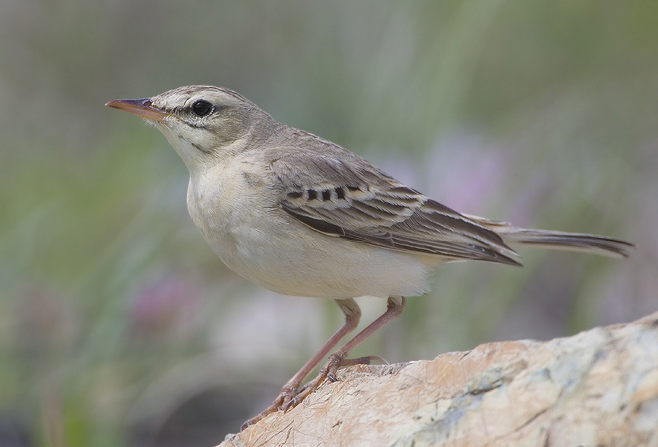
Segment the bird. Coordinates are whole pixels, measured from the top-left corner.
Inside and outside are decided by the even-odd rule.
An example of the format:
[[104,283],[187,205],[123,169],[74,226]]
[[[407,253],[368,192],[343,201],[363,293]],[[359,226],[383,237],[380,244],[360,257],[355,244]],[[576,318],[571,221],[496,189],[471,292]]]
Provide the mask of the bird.
[[[597,235],[517,228],[510,224],[458,212],[400,182],[351,151],[311,133],[280,123],[250,100],[228,88],[194,85],[176,88],[149,98],[112,100],[105,105],[138,115],[161,131],[188,168],[190,176],[187,192],[187,206],[191,219],[209,246],[228,267],[253,283],[280,294],[334,299],[346,318],[344,324],[283,387],[271,405],[243,424],[244,428],[277,411],[285,411],[299,404],[325,380],[337,381],[337,368],[358,363],[367,363],[378,357],[347,358],[354,348],[403,311],[407,297],[423,295],[429,291],[429,275],[444,262],[474,260],[521,266],[515,247],[526,246],[571,250],[621,258],[628,257],[635,245],[625,241]],[[357,327],[362,313],[354,298],[368,295],[387,299],[387,310],[339,349],[330,354],[340,341]],[[326,356],[328,360],[315,378],[301,385]]]

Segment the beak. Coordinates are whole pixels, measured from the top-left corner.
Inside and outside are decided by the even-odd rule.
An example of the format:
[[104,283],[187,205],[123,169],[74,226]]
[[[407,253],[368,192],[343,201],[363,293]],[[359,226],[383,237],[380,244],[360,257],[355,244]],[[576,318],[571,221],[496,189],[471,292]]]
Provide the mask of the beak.
[[105,104],[107,106],[132,113],[148,120],[157,122],[161,121],[170,114],[154,107],[152,107],[150,98],[146,98],[144,99],[137,99],[133,100],[125,99],[111,101]]

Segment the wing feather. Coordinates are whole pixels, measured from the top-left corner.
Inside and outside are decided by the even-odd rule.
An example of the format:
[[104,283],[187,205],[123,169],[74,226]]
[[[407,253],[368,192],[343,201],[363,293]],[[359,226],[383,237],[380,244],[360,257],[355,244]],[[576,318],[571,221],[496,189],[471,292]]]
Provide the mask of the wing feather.
[[513,258],[517,254],[505,244],[498,234],[451,209],[402,184],[361,158],[337,146],[328,145],[323,153],[306,149],[276,147],[265,152],[266,161],[276,179],[275,183],[279,189],[280,199],[279,206],[290,215],[316,231],[332,236],[345,238],[391,249],[435,255],[449,259],[473,259],[520,265]]

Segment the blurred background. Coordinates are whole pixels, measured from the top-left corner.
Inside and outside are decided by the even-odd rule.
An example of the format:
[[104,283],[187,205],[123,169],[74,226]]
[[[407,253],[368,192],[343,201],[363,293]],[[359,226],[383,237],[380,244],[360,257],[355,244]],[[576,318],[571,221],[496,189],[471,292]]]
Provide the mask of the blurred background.
[[[604,234],[629,240],[639,246],[630,260],[622,261],[571,253],[523,250],[525,269],[471,262],[446,265],[437,273],[431,295],[410,299],[405,314],[354,353],[381,355],[391,362],[430,359],[445,351],[467,350],[487,341],[566,336],[597,325],[630,321],[658,309],[658,2],[575,1],[281,1],[277,2],[6,0],[0,3],[0,441],[2,447],[47,446],[213,446],[272,401],[280,387],[342,323],[342,315],[332,301],[279,296],[250,284],[227,269],[206,246],[187,215],[185,200],[188,173],[162,135],[134,116],[102,106],[111,99],[148,97],[185,84],[215,84],[238,90],[282,122],[310,131],[355,151],[409,185],[458,210],[524,226]],[[363,297],[364,325],[385,310],[385,300]]]

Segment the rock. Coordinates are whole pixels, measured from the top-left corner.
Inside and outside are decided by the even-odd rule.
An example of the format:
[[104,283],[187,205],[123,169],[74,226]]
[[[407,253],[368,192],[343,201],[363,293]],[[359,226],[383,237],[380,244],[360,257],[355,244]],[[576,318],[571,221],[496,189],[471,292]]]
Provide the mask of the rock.
[[544,342],[530,341],[487,343],[469,351],[443,354],[432,360],[380,366],[362,365],[341,369],[338,383],[326,382],[297,407],[285,413],[275,413],[236,435],[230,435],[219,447],[268,446],[470,446],[651,446],[658,447],[658,312],[635,322],[593,329],[572,336]]

